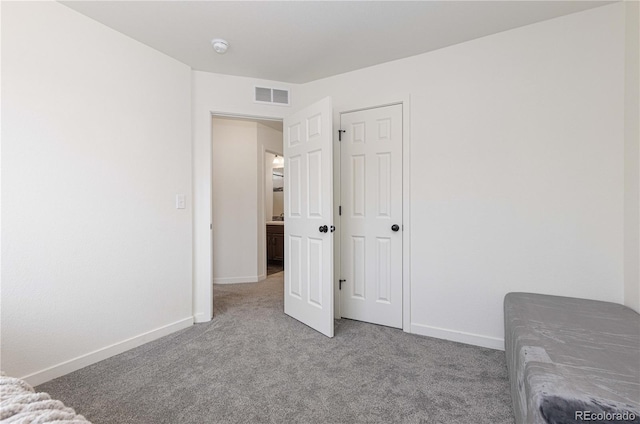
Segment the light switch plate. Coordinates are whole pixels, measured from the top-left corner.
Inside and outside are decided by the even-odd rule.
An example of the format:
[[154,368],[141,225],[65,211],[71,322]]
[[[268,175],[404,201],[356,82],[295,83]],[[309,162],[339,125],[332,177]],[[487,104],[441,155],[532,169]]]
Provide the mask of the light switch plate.
[[186,195],[182,194],[177,194],[176,197],[176,209],[185,209],[186,207]]

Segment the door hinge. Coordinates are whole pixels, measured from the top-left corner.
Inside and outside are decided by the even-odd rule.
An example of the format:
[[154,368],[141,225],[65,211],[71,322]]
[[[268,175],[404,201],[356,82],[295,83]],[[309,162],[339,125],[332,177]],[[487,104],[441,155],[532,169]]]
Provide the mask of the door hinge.
[[342,288],[342,283],[347,281],[344,279],[339,279],[339,290],[343,289]]
[[212,223],[210,223],[210,230],[212,230]]
[[341,216],[341,204],[339,207],[339,216]]
[[339,141],[342,141],[342,133],[346,132],[344,131],[346,130],[338,130],[339,136]]

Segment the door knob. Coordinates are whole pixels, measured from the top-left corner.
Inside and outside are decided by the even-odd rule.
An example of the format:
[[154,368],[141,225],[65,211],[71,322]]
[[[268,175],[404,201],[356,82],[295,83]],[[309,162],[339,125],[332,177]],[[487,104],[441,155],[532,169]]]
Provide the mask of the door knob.
[[399,225],[395,224],[394,223],[391,227],[392,231],[396,232],[400,229]]
[[320,232],[327,233],[328,231],[328,226],[326,225],[322,225],[324,226],[320,226],[319,229]]

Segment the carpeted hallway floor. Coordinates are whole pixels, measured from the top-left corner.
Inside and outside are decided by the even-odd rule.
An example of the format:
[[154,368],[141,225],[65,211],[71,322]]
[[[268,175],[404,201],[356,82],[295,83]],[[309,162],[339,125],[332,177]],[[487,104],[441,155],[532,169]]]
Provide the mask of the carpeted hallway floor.
[[214,286],[214,321],[204,324],[199,324],[39,386],[37,390],[48,392],[96,424],[298,423],[513,423],[504,352],[407,334],[399,330],[348,320],[336,320],[336,337],[329,339],[283,314],[283,273],[277,273],[260,283]]
[[269,276],[276,273],[281,272],[284,270],[284,265],[282,261],[269,261],[267,264],[267,276]]

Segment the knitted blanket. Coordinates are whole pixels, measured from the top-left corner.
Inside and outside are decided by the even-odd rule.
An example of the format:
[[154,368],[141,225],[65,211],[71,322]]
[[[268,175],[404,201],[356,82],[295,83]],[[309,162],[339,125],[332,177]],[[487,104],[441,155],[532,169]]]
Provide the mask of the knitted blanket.
[[80,415],[77,415],[73,409],[65,406],[61,401],[54,400],[46,393],[36,393],[32,387],[22,380],[2,375],[0,378],[0,423],[7,424],[39,424],[43,423],[56,424],[86,424],[90,422]]

